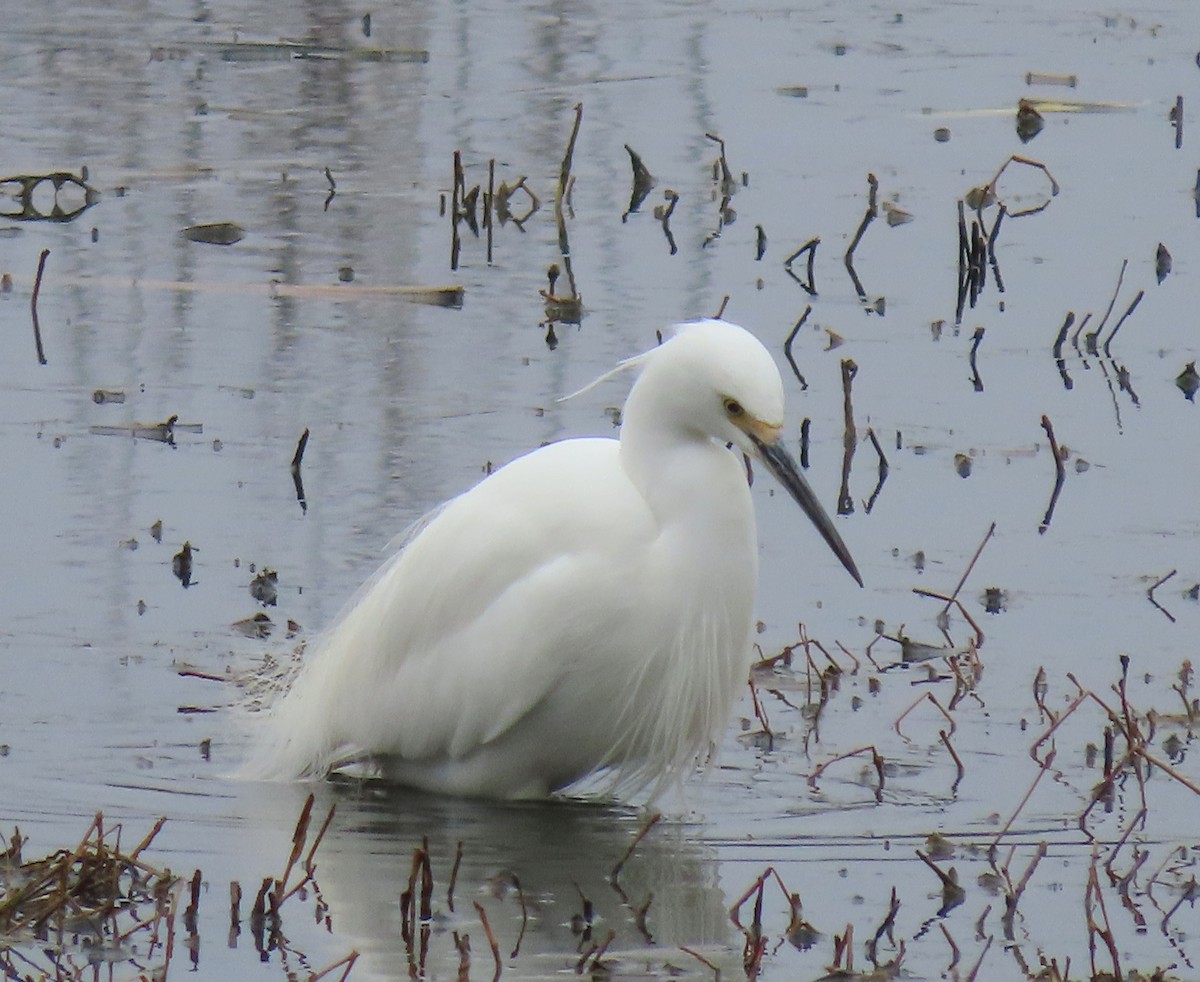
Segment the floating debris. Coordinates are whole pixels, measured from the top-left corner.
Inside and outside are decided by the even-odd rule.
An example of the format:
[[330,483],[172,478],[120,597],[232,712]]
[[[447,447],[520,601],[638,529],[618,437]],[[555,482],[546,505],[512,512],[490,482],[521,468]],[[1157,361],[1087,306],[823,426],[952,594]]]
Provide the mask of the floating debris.
[[1157,281],[1160,285],[1170,273],[1172,268],[1172,258],[1170,253],[1163,243],[1159,242],[1156,251],[1155,271]]
[[221,60],[229,62],[244,62],[298,60],[339,60],[366,62],[427,63],[431,54],[425,49],[385,48],[378,47],[362,48],[325,45],[289,40],[271,41],[198,42],[189,46],[215,52]]
[[914,216],[909,212],[901,208],[892,202],[884,202],[881,207],[885,214],[885,218],[889,227],[893,227],[910,223],[914,220]]
[[1072,74],[1041,72],[1027,72],[1025,78],[1026,85],[1054,85],[1075,88],[1077,84],[1077,76]]
[[[0,198],[11,199],[12,204],[0,208],[0,217],[18,221],[38,221],[71,222],[99,200],[100,194],[83,179],[67,172],[52,172],[40,175],[20,175],[0,179]],[[49,200],[45,200],[47,185],[49,189]]]
[[172,571],[185,589],[194,584],[192,577],[193,567],[193,553],[198,550],[191,546],[189,541],[185,541],[180,551],[172,559]]
[[1175,383],[1189,401],[1194,401],[1195,394],[1200,388],[1200,374],[1197,370],[1195,361],[1190,361],[1175,379]]
[[189,240],[194,242],[226,246],[234,244],[242,240],[245,235],[245,230],[235,223],[229,222],[214,223],[190,226],[181,230],[181,234]]
[[1022,143],[1028,143],[1040,133],[1044,126],[1044,118],[1028,99],[1020,99],[1016,116],[1016,132]]
[[[166,869],[157,868],[139,858],[166,822],[161,817],[143,840],[129,853],[120,846],[121,824],[106,827],[102,813],[98,812],[78,846],[58,849],[43,859],[24,861],[21,853],[26,840],[17,828],[0,856],[0,964],[6,978],[69,978],[100,977],[101,966],[127,963],[144,978],[167,978],[172,946],[161,939],[173,935],[181,880]],[[159,965],[147,964],[147,956],[156,953],[162,960]]]
[[278,573],[274,570],[265,568],[249,583],[249,592],[253,599],[265,606],[275,606],[277,602]]
[[637,212],[643,202],[655,185],[655,180],[640,156],[626,143],[625,148],[630,157],[633,174],[633,182],[628,210],[622,216],[622,222],[625,222],[630,214]]
[[165,421],[153,424],[135,423],[123,425],[91,425],[88,432],[94,435],[124,436],[164,443],[174,447],[175,443],[174,437],[176,433],[183,432],[197,434],[203,434],[203,423],[178,423],[178,415],[173,415]]
[[94,402],[99,405],[108,404],[124,404],[126,396],[123,391],[113,390],[96,389],[93,393],[92,397]]
[[267,614],[261,611],[252,616],[232,623],[230,627],[235,633],[248,638],[257,639],[267,639],[275,626]]

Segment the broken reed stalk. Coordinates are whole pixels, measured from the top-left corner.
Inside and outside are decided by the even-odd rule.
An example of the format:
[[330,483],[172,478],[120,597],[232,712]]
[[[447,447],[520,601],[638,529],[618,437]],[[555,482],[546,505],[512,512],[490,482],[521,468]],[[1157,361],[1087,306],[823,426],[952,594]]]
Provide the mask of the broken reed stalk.
[[1108,319],[1111,314],[1122,285],[1124,276],[1128,265],[1128,259],[1123,259],[1117,280],[1116,286],[1104,315],[1092,336],[1097,337],[1101,334]]
[[31,299],[31,313],[37,358],[40,365],[46,365],[47,363],[41,338],[37,307],[46,261],[50,253],[49,248],[42,250],[39,259]]
[[961,955],[959,948],[950,934],[944,923],[939,923],[939,926],[951,950],[952,958],[950,963],[945,969],[943,974],[957,977],[957,973],[953,971],[959,963]]
[[495,158],[490,158],[488,166],[488,188],[484,211],[484,223],[486,230],[486,262],[490,267],[493,262],[493,243],[495,188]]
[[854,508],[849,489],[849,480],[852,462],[857,440],[857,435],[853,416],[852,393],[852,384],[857,372],[857,365],[852,359],[843,359],[841,363],[841,371],[843,387],[843,404],[844,422],[842,479],[839,495],[837,511],[840,515],[852,514]]
[[[1120,966],[1119,955],[1108,917],[1096,869],[1096,854],[1093,852],[1085,894],[1084,907],[1089,939],[1089,949],[1091,958],[1092,978],[1100,977],[1096,967],[1095,938],[1098,934],[1104,942],[1112,962],[1114,979],[1124,979]],[[1102,928],[1093,918],[1093,904],[1099,908],[1104,923]]]
[[767,880],[773,878],[783,892],[784,896],[790,900],[791,894],[778,873],[773,866],[768,866],[753,882],[730,908],[730,918],[733,925],[743,932],[747,930],[741,923],[739,917],[740,909],[752,895],[761,894]]
[[295,453],[291,462],[291,473],[295,476],[299,475],[303,457],[310,434],[310,430],[306,427],[300,436]]
[[965,978],[964,982],[975,982],[984,959],[991,947],[993,940],[993,936],[988,935],[984,946],[971,970]]
[[856,749],[840,754],[821,764],[808,776],[807,781],[810,787],[816,789],[818,779],[831,765],[858,755],[869,752],[878,777],[878,785],[875,793],[876,801],[882,801],[882,794],[884,787],[885,774],[884,769],[884,758],[878,752],[874,745],[867,745]]
[[967,579],[973,570],[983,550],[994,534],[996,529],[996,523],[993,521],[977,547],[950,596],[950,600],[946,604],[943,612],[948,613],[952,602],[956,600]]
[[454,901],[454,891],[458,875],[464,852],[463,840],[457,840],[455,858],[452,867],[447,892],[447,902],[448,908],[451,913],[455,912]]
[[954,748],[946,731],[940,729],[939,734],[939,738],[956,764],[957,772],[956,778],[952,785],[951,790],[952,795],[956,793],[959,785],[965,775],[965,768],[961,759]]
[[691,956],[711,970],[714,974],[714,982],[719,982],[721,975],[720,968],[707,958],[690,947],[683,945],[679,945],[679,950]]
[[307,982],[317,982],[338,968],[344,968],[338,982],[343,982],[347,978],[359,955],[358,950],[352,950],[349,954],[334,962],[318,972],[309,976]]
[[984,386],[977,367],[977,353],[985,333],[985,329],[981,326],[975,329],[972,338],[972,342],[969,355],[969,362],[972,373],[972,380],[975,391],[983,391]]
[[1039,529],[1039,534],[1045,534],[1051,522],[1054,510],[1065,480],[1065,468],[1060,449],[1055,437],[1054,431],[1048,416],[1042,415],[1041,424],[1048,438],[1056,469],[1056,479],[1052,494],[1045,514]]
[[486,911],[479,902],[475,900],[474,905],[479,917],[493,955],[495,969],[493,977],[493,982],[500,978],[502,971],[502,962],[498,944],[487,917]]
[[807,320],[812,310],[812,305],[808,305],[785,340],[783,348],[785,357],[801,385],[801,389],[806,391],[808,387],[806,380],[800,371],[792,353],[792,345],[800,330]]
[[637,846],[657,823],[662,819],[662,813],[656,811],[644,823],[624,853],[610,871],[609,876],[609,881],[614,884],[618,881],[625,864],[629,860]]
[[1075,320],[1074,312],[1068,312],[1054,343],[1053,348],[1053,355],[1055,359],[1062,359],[1062,347],[1067,337],[1068,332]]
[[980,648],[984,645],[985,637],[979,625],[957,597],[950,597],[934,591],[913,587],[912,592],[917,595],[944,601],[947,605],[943,610],[942,617],[950,606],[955,606],[975,633],[974,648]]
[[305,801],[293,832],[291,851],[288,858],[282,878],[276,881],[275,898],[277,903],[281,901],[287,889],[287,884],[293,868],[299,859],[304,847],[313,806],[315,802],[315,795],[310,793]]
[[1140,289],[1127,309],[1122,315],[1117,322],[1103,345],[1103,350],[1105,357],[1111,357],[1110,352],[1110,346],[1120,328],[1128,317],[1132,314],[1143,298],[1145,291]]
[[868,185],[868,205],[863,218],[844,256],[844,263],[851,277],[860,298],[865,298],[865,293],[855,273],[853,264],[855,252],[867,228],[878,215],[877,202],[878,180],[873,173],[869,173],[867,177]]
[[[336,802],[330,808],[317,834],[307,852],[302,864],[304,875],[299,882],[279,898],[278,904],[282,905],[285,901],[302,890],[308,883],[313,882],[315,869],[314,860],[316,852],[333,820],[336,810]],[[305,823],[307,831],[307,816],[305,816]],[[289,864],[288,871],[290,872],[291,864]],[[303,837],[300,844],[303,846]]]
[[885,934],[890,942],[894,944],[893,932],[895,920],[901,906],[895,886],[892,886],[888,912],[873,936],[867,943],[865,947],[867,956],[875,967],[879,969],[879,963],[877,957],[877,949],[879,941]]
[[872,427],[868,426],[866,435],[869,440],[876,451],[879,458],[879,476],[881,484],[887,478],[890,469],[886,456],[876,435]]
[[1173,569],[1154,582],[1147,590],[1147,596],[1153,606],[1160,610],[1172,623],[1175,623],[1175,617],[1167,610],[1159,604],[1154,595],[1157,588],[1169,580],[1177,574],[1177,569]]
[[935,706],[950,725],[950,732],[951,736],[956,730],[956,724],[951,716],[931,692],[926,691],[907,708],[896,720],[894,724],[894,731],[903,739],[908,740],[901,731],[900,724],[922,701],[928,700]]
[[1041,763],[1038,773],[1010,817],[992,841],[991,848],[995,848],[1003,837],[1008,833],[1016,819],[1022,811],[1043,777],[1052,765],[1057,751],[1052,749],[1047,753],[1046,757]]
[[582,101],[574,106],[575,118],[564,156],[561,164],[559,182],[555,200],[556,208],[560,209],[566,193],[570,177],[573,155],[582,120],[583,110]]

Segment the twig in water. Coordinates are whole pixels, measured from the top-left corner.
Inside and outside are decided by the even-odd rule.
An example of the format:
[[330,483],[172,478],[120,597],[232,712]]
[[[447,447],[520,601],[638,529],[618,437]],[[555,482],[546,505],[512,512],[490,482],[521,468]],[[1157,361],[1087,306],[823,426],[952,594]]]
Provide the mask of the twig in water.
[[47,365],[47,360],[44,354],[37,311],[37,303],[40,291],[46,261],[50,253],[50,249],[43,249],[40,255],[31,298],[31,312],[37,357],[40,365]]
[[722,299],[718,309],[713,319],[720,320],[723,316],[731,295],[725,294]]
[[1042,415],[1041,424],[1048,437],[1056,468],[1056,478],[1054,488],[1045,514],[1039,529],[1039,534],[1045,534],[1051,522],[1054,510],[1065,480],[1065,469],[1061,452],[1055,437],[1053,428],[1048,416]]

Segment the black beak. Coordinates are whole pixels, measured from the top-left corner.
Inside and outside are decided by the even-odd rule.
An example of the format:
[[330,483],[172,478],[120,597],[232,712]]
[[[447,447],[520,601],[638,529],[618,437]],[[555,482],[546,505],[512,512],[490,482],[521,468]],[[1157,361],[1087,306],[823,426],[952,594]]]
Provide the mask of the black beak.
[[862,586],[863,580],[849,551],[828,514],[822,507],[810,486],[799,470],[793,458],[779,441],[769,444],[750,433],[750,437],[763,460],[777,479],[800,506],[834,553],[857,583]]

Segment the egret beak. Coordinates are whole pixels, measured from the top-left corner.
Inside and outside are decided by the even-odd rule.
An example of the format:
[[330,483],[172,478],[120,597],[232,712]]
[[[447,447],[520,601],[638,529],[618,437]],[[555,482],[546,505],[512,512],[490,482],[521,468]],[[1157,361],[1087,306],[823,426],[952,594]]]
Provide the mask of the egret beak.
[[849,551],[831,519],[821,505],[815,494],[781,441],[777,438],[768,443],[750,430],[746,429],[748,435],[764,461],[775,477],[797,502],[842,564],[859,585],[863,587],[863,580]]

